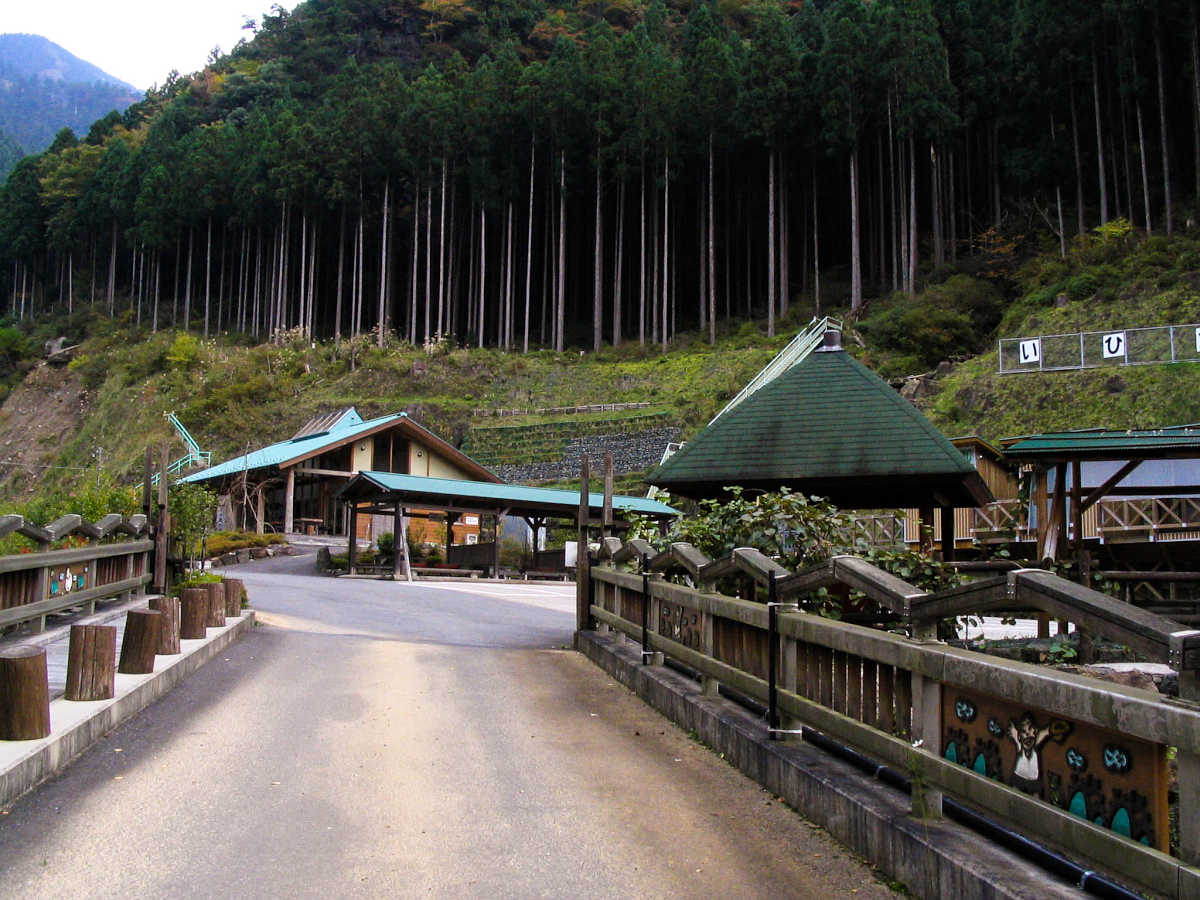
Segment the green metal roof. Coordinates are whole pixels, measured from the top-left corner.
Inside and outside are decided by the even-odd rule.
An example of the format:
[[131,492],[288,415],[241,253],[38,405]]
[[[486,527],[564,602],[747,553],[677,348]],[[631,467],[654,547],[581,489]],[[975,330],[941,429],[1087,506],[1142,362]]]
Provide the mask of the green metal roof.
[[1100,458],[1115,459],[1145,457],[1183,457],[1200,456],[1200,425],[1181,425],[1152,430],[1082,430],[1028,435],[1006,443],[1004,454],[1010,458]]
[[918,507],[926,504],[972,506],[992,498],[972,464],[910,403],[836,344],[820,349],[715,420],[662,465],[650,478],[651,483],[684,496],[719,496],[727,484],[765,490],[788,488],[826,497],[845,508]]
[[[578,512],[580,494],[576,491],[531,487],[518,485],[438,478],[392,473],[368,471],[359,473],[337,495],[344,500],[371,500],[383,502],[401,502],[412,506],[461,507],[488,509],[508,508],[511,515],[560,515],[572,517]],[[661,502],[641,497],[613,495],[613,512],[628,512],[659,517],[677,515],[678,511]],[[602,509],[604,495],[600,492],[590,492],[589,505],[596,510]]]
[[232,459],[180,479],[181,482],[201,482],[250,470],[282,465],[326,448],[342,444],[387,423],[407,418],[406,412],[364,421],[338,423],[332,430],[279,442]]

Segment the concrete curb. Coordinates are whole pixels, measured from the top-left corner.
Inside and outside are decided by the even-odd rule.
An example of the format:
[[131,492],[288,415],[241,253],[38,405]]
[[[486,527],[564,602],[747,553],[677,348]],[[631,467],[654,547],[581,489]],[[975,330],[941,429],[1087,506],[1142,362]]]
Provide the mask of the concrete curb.
[[211,630],[203,640],[182,640],[180,654],[156,657],[154,673],[142,675],[116,674],[114,699],[91,702],[74,702],[59,698],[50,703],[51,733],[47,738],[31,741],[0,742],[0,806],[7,805],[62,769],[100,738],[168,692],[182,680],[221,652],[255,623],[255,611],[247,610],[241,617],[227,620],[227,626]]
[[919,897],[951,897],[975,900],[1001,898],[1028,900],[1089,896],[1084,892],[1058,880],[1041,868],[944,819],[918,820],[909,816],[909,798],[810,744],[792,741],[769,742],[764,721],[726,699],[704,696],[698,683],[662,666],[641,666],[639,648],[611,634],[576,632],[576,649],[680,727],[690,731],[729,762],[881,870]]

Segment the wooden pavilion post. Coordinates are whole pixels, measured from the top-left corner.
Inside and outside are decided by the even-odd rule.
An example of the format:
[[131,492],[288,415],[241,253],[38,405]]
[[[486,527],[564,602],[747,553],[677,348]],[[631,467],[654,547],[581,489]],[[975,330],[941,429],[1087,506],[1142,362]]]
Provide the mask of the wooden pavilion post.
[[611,451],[606,451],[604,457],[604,476],[602,522],[602,536],[607,537],[612,534],[613,522],[613,457]]
[[348,551],[347,560],[347,568],[348,574],[355,574],[357,550],[357,502],[352,499],[349,503]]
[[493,548],[493,577],[498,578],[500,569],[500,551],[502,522],[504,517],[508,514],[509,508],[497,509],[496,514]]
[[284,530],[285,534],[291,534],[294,530],[294,504],[295,482],[295,468],[291,467],[287,469],[286,482],[284,512]]
[[923,501],[918,513],[919,518],[918,527],[919,531],[918,540],[918,547],[921,554],[927,556],[932,556],[934,541],[933,531],[934,527],[934,508],[930,500]]
[[588,525],[590,513],[590,477],[589,458],[585,453],[581,459],[580,497],[577,524],[577,571],[576,576],[577,598],[577,630],[587,630],[590,624],[590,599],[589,580],[590,576],[587,544],[588,536]]
[[[1086,559],[1083,530],[1083,499],[1081,481],[1081,462],[1075,458],[1071,463],[1071,487],[1070,498],[1072,514],[1073,548],[1078,571],[1077,576],[1080,584],[1090,588],[1090,567]],[[1095,648],[1093,635],[1082,628],[1078,628],[1079,636],[1078,654],[1080,663],[1089,664],[1095,661]],[[1066,620],[1059,620],[1059,634],[1065,634],[1067,629]]]
[[941,539],[942,561],[946,563],[954,561],[956,553],[955,510],[953,506],[942,506],[940,510],[941,524]]
[[404,553],[404,562],[408,561],[408,541],[404,540],[404,517],[400,508],[400,500],[396,500],[396,504],[391,513],[391,581],[400,581],[401,561],[400,553]]

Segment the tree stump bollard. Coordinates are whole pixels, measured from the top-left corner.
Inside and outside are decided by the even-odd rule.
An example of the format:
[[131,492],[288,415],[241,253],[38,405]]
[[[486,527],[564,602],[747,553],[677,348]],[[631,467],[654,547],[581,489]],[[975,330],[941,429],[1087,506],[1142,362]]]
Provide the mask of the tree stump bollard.
[[181,599],[181,616],[180,635],[182,639],[192,640],[205,638],[208,617],[209,593],[206,588],[200,587],[183,588]]
[[154,610],[128,610],[117,672],[124,674],[147,674],[153,671],[154,661],[158,646],[159,627],[162,614]]
[[149,602],[149,607],[161,614],[159,633],[158,655],[174,655],[180,653],[180,629],[181,607],[179,598],[165,596],[152,598]]
[[206,585],[209,595],[209,605],[207,623],[208,627],[222,627],[226,624],[225,609],[225,588],[223,582],[214,582]]
[[242,613],[242,598],[244,591],[244,585],[241,579],[226,578],[224,582],[225,592],[225,613],[227,617],[239,617]]
[[64,697],[70,701],[95,701],[113,698],[116,661],[116,630],[114,626],[94,625],[71,625],[66,682]]
[[49,692],[45,649],[28,646],[17,646],[0,650],[0,740],[31,740],[47,737],[50,733]]

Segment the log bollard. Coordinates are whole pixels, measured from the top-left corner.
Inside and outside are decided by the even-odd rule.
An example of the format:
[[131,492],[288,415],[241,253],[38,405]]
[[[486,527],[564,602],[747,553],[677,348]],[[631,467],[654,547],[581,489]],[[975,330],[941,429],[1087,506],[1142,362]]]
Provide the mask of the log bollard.
[[150,608],[161,613],[159,634],[158,655],[172,655],[180,653],[180,622],[181,608],[179,598],[164,596],[151,598],[149,602]]
[[50,733],[49,694],[45,649],[28,646],[18,646],[0,650],[0,740],[29,740],[47,737]]
[[222,627],[226,624],[225,615],[225,589],[222,582],[213,582],[206,585],[209,595],[209,604],[207,626],[212,627]]
[[180,635],[182,639],[203,639],[206,635],[206,626],[208,617],[209,593],[205,587],[192,587],[183,589],[181,596],[181,616]]
[[147,674],[153,671],[154,661],[158,645],[159,623],[162,615],[154,610],[128,610],[117,672],[124,674]]
[[64,698],[71,701],[93,701],[111,699],[114,695],[114,685],[116,661],[116,628],[112,626],[96,625],[71,625],[66,682]]
[[244,591],[244,585],[241,579],[226,578],[224,582],[225,590],[225,612],[227,617],[236,617],[242,615],[242,598]]

